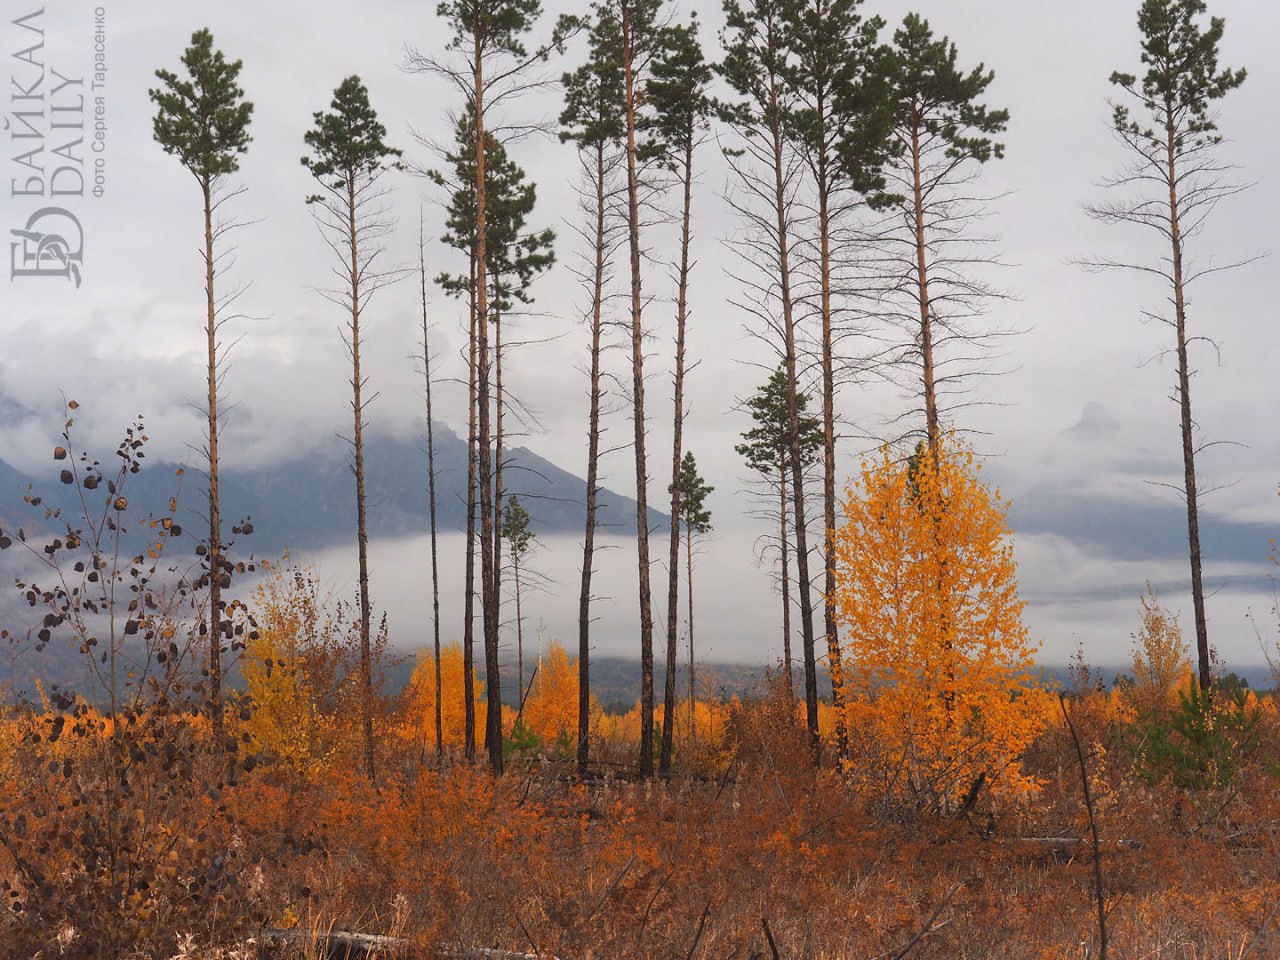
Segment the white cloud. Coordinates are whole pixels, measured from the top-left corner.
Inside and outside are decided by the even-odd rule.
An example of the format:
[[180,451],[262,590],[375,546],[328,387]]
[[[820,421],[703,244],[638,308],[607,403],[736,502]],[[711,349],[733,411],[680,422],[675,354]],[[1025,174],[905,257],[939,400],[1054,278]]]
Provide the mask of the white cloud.
[[[246,288],[226,332],[239,340],[227,372],[226,395],[240,405],[227,422],[224,449],[229,464],[262,465],[304,455],[347,429],[349,386],[336,309],[310,289],[327,281],[329,264],[305,205],[302,134],[344,75],[361,73],[394,141],[420,166],[437,163],[409,133],[448,140],[445,113],[458,99],[441,81],[400,71],[406,43],[439,52],[445,38],[430,6],[385,0],[355,6],[230,1],[208,9],[172,4],[161,15],[140,0],[124,0],[109,7],[107,194],[86,204],[85,285],[4,282],[0,444],[5,459],[28,469],[42,464],[61,417],[59,391],[79,400],[85,443],[113,445],[128,418],[145,412],[157,454],[180,458],[201,438],[201,415],[188,404],[204,394],[199,196],[189,175],[151,141],[148,93],[157,66],[175,67],[192,30],[209,23],[221,49],[245,61],[243,84],[256,105],[252,145],[225,211],[244,223],[225,283]],[[1006,404],[965,414],[994,478],[1015,499],[1048,489],[1139,505],[1164,497],[1144,481],[1177,479],[1180,469],[1171,364],[1149,362],[1168,342],[1167,332],[1137,319],[1162,293],[1135,277],[1087,275],[1065,259],[1102,251],[1146,260],[1159,255],[1147,237],[1090,223],[1079,204],[1099,195],[1095,183],[1125,160],[1108,131],[1108,74],[1138,61],[1134,5],[1092,0],[1072,8],[932,0],[916,7],[958,43],[962,62],[995,69],[990,100],[1011,109],[1007,159],[987,165],[985,183],[1000,199],[991,222],[1013,267],[994,279],[1022,296],[993,310],[992,323],[1029,330],[1012,344],[1013,372],[986,387],[988,398]],[[773,598],[749,546],[760,527],[746,518],[745,468],[731,448],[748,422],[733,408],[763,380],[772,355],[742,329],[723,240],[739,229],[719,195],[725,166],[708,144],[695,208],[698,264],[692,294],[691,354],[702,362],[690,375],[687,441],[716,492],[712,505],[721,533],[704,557],[707,648],[726,660],[771,649]],[[1250,447],[1212,447],[1201,460],[1209,484],[1240,481],[1205,503],[1206,520],[1279,524],[1280,444],[1273,429],[1274,357],[1280,354],[1267,265],[1204,281],[1192,305],[1192,323],[1221,341],[1222,357],[1200,350],[1193,398],[1205,438],[1244,441]],[[539,186],[538,221],[558,228],[561,264],[535,288],[541,316],[520,323],[527,336],[545,340],[509,355],[509,383],[547,429],[519,442],[576,473],[585,461],[585,344],[571,272],[574,162],[569,147],[533,138],[512,149]],[[1275,13],[1245,0],[1219,0],[1213,11],[1228,18],[1223,63],[1247,65],[1250,80],[1222,104],[1227,157],[1258,183],[1247,196],[1226,201],[1198,242],[1223,260],[1265,252],[1280,184],[1263,176],[1280,145]],[[1028,536],[1019,545],[1033,624],[1057,651],[1072,633],[1127,637],[1136,602],[1072,600],[1100,587],[1179,579],[1183,560],[1119,561],[1071,545],[1068,527],[1055,542]],[[369,412],[376,428],[407,436],[421,421],[418,287],[412,278],[380,295],[367,314],[370,385],[381,395]],[[650,270],[650,496],[660,506],[669,470],[670,284],[665,269]],[[400,229],[388,252],[389,263],[415,264],[418,208],[425,196],[431,272],[457,264],[441,244],[439,199],[423,181],[405,176],[394,185]],[[441,364],[436,416],[460,428],[465,422],[460,307],[432,291],[431,315]],[[409,632],[422,620],[414,605],[420,544],[379,546],[377,590]],[[633,649],[631,593],[621,547],[601,561],[617,604],[601,623],[601,646]],[[839,413],[870,435],[903,407],[895,391],[876,387],[844,391]],[[67,7],[48,10],[49,54],[63,64],[84,63],[91,41],[86,20]],[[607,459],[605,483],[629,493],[633,471],[628,450]],[[571,595],[539,600],[548,623],[567,631],[573,606]],[[632,430],[624,409],[610,416],[605,444],[626,445]],[[1212,602],[1227,634],[1239,604],[1226,590]],[[556,545],[547,561],[566,576],[575,570],[572,545]],[[851,472],[864,440],[843,444],[840,473]],[[705,39],[713,37],[720,16],[714,5],[701,10]],[[667,228],[649,235],[654,250],[673,250],[673,233]],[[878,6],[892,27],[908,6],[895,0]],[[538,115],[555,115],[554,97],[527,104]],[[1090,410],[1102,430],[1071,431]],[[625,379],[622,350],[607,361]]]

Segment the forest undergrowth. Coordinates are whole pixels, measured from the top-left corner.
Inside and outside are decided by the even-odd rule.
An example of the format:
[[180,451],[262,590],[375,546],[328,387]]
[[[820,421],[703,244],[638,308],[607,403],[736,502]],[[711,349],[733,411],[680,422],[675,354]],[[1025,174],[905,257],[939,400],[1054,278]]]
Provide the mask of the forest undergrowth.
[[[959,810],[908,798],[858,776],[858,756],[841,764],[828,737],[818,765],[783,687],[768,697],[705,706],[720,728],[680,742],[678,770],[670,779],[637,780],[632,743],[600,743],[600,763],[584,781],[535,730],[508,744],[513,769],[496,779],[446,744],[443,766],[421,745],[408,700],[384,714],[380,737],[384,778],[372,785],[362,773],[359,724],[330,725],[324,756],[304,766],[246,750],[231,783],[208,744],[205,718],[141,716],[124,731],[87,711],[59,724],[60,711],[15,713],[6,726],[3,885],[8,902],[0,933],[14,956],[227,957],[256,955],[264,926],[387,934],[409,945],[409,956],[433,957],[446,948],[498,948],[540,957],[799,957],[1042,958],[1099,956],[1094,857],[1078,759],[1060,708],[1020,761],[1035,788],[1014,797],[982,784]],[[1081,740],[1098,830],[1107,931],[1113,956],[1172,958],[1274,956],[1280,948],[1280,801],[1276,788],[1280,718],[1270,699],[1217,693],[1209,737],[1193,732],[1202,711],[1189,677],[1162,712],[1138,718],[1136,689],[1078,691],[1063,701]],[[111,782],[112,746],[125,751]],[[242,745],[253,721],[240,720]]]

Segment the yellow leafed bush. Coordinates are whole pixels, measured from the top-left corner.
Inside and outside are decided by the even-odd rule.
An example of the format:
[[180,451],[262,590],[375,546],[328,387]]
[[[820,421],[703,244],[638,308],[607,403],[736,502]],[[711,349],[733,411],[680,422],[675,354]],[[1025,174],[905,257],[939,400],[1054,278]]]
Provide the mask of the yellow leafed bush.
[[[461,747],[465,744],[466,716],[464,652],[460,643],[454,642],[444,646],[441,651],[441,719],[443,743],[447,747]],[[423,743],[434,744],[436,699],[435,672],[435,659],[431,651],[424,649],[419,656],[410,681],[408,719]],[[473,672],[473,691],[475,695],[475,713],[478,730],[483,734],[485,705],[478,695],[482,689]]]
[[895,461],[887,448],[864,466],[858,484],[846,491],[845,522],[835,535],[837,569],[836,606],[847,637],[844,683],[845,716],[854,754],[849,770],[885,798],[947,809],[959,803],[979,780],[998,792],[1022,792],[1033,786],[1021,772],[1017,758],[1042,728],[1047,715],[1035,677],[1032,643],[1024,626],[1004,502],[980,478],[980,468],[970,451],[947,439],[937,459],[923,445],[907,462]]
[[552,643],[539,659],[535,676],[523,710],[523,722],[526,728],[536,733],[544,745],[567,741],[572,744],[577,742],[579,683],[577,661],[570,658],[560,644]]

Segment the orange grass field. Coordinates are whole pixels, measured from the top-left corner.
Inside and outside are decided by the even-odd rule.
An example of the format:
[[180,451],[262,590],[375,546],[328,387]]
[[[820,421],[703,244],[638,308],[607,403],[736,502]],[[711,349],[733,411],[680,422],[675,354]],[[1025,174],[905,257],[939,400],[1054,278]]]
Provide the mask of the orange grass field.
[[[580,780],[563,756],[577,691],[573,661],[553,647],[527,704],[506,777],[496,779],[462,758],[460,726],[449,721],[443,768],[437,768],[426,664],[399,702],[386,704],[379,725],[381,779],[370,785],[362,771],[359,722],[341,711],[275,724],[269,700],[235,715],[242,759],[229,782],[202,718],[141,714],[112,725],[88,709],[13,712],[3,734],[0,871],[9,908],[0,917],[4,956],[237,957],[263,925],[392,934],[412,944],[412,956],[433,957],[438,946],[498,947],[545,957],[770,957],[769,936],[783,958],[1096,958],[1099,948],[1094,859],[1077,755],[1058,700],[1044,695],[1039,731],[1019,759],[1015,790],[997,772],[960,808],[920,781],[904,790],[867,774],[853,730],[848,761],[839,762],[827,707],[821,762],[815,766],[800,717],[780,685],[764,700],[696,704],[697,737],[678,721],[676,774],[648,783],[634,778],[638,715],[599,715],[592,776]],[[1214,709],[1224,734],[1211,755],[1162,764],[1148,749],[1155,723],[1188,713],[1186,674],[1158,708],[1139,715],[1136,692],[1084,690],[1065,700],[1083,748],[1099,834],[1106,921],[1113,956],[1163,958],[1275,957],[1280,954],[1280,793],[1280,717],[1270,697],[1220,695]]]

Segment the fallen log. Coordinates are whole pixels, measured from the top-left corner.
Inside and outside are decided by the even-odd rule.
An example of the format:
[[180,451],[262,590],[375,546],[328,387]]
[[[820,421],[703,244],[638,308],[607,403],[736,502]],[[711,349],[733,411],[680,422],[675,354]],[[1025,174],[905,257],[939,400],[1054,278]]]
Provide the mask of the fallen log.
[[[265,928],[261,936],[265,945],[299,944],[313,950],[317,948],[326,960],[416,960],[412,953],[412,945],[403,938],[338,930],[318,931],[291,929]],[[492,948],[460,947],[444,947],[436,950],[430,960],[560,960],[552,955],[539,955]]]
[[336,930],[326,931],[295,929],[265,928],[262,934],[263,943],[269,946],[285,944],[298,944],[310,949],[319,948],[319,955],[329,960],[390,960],[394,958],[408,958],[409,943],[401,938]]
[[[1015,837],[1011,839],[1015,842],[1067,847],[1083,844],[1089,842],[1086,838],[1076,837]],[[1127,847],[1125,846],[1141,847],[1142,842],[1138,840],[1124,839],[1102,840],[1099,842],[1105,846]]]

